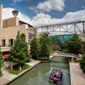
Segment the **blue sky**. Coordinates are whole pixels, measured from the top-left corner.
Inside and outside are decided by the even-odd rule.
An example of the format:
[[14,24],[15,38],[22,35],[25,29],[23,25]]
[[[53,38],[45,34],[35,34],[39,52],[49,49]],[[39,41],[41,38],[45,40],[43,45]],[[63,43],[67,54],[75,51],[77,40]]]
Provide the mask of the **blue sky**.
[[15,9],[16,6],[16,9],[20,12],[19,19],[24,20],[24,21],[29,23],[35,26],[37,26],[42,25],[55,23],[67,20],[72,20],[85,19],[85,0],[0,0],[0,4],[3,4],[3,9],[4,7],[3,12],[4,12],[3,19],[9,18],[13,16],[9,14],[11,14],[11,10]]

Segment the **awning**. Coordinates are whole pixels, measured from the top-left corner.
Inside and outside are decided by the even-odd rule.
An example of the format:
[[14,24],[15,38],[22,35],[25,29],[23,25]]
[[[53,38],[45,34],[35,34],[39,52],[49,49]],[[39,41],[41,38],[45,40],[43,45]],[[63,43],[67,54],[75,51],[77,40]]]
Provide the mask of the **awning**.
[[9,55],[7,54],[2,56],[4,57],[3,58],[9,57]]

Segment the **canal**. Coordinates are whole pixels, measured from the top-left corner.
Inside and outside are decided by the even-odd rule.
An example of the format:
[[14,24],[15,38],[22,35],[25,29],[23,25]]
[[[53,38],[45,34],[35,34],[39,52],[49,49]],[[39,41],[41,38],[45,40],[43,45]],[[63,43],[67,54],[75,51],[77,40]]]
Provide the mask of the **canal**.
[[[68,59],[64,57],[60,57],[56,56],[57,57],[54,57],[51,59],[50,60],[48,63],[42,63],[35,67],[31,70],[26,73],[8,85],[56,85],[56,84],[51,83],[48,81],[49,77],[50,74],[53,68],[58,68],[62,70],[63,72],[63,85],[72,85],[70,84],[70,80],[69,65],[67,60]],[[58,83],[57,85],[59,85]]]

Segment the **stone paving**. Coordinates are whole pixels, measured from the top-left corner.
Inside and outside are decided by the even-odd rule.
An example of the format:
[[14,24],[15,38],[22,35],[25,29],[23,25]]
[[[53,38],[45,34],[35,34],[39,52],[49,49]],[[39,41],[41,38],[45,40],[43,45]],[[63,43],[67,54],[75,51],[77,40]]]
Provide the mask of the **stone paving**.
[[7,82],[10,81],[2,77],[0,77],[0,85],[5,85],[3,84]]
[[[4,67],[1,69],[3,74],[3,75],[4,76],[0,77],[0,85],[3,85],[11,80],[12,80],[17,77],[21,74],[25,72],[21,72],[20,74],[16,75],[11,74],[8,72],[7,72],[6,68],[11,64],[7,63],[9,64],[6,63]],[[26,64],[28,64],[32,67],[31,68],[41,62],[38,60],[33,60],[30,62]]]
[[71,81],[71,85],[85,85],[85,78],[83,73],[81,69],[80,68],[79,63],[70,63],[69,66],[70,64],[70,69]]
[[17,76],[18,75],[9,74],[11,73],[7,72],[6,68],[11,64],[8,63],[6,64],[5,65],[2,69],[3,76],[2,77],[8,80],[10,80]]

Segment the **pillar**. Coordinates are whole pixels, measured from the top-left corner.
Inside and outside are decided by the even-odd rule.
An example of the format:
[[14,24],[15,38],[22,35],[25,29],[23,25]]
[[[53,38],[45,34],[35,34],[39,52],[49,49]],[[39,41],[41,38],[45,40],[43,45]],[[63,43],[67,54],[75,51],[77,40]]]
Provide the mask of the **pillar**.
[[37,27],[36,29],[35,27],[34,32],[35,37],[37,37]]
[[74,62],[74,58],[72,56],[71,61],[72,62]]
[[29,36],[28,25],[26,25],[26,41],[28,44]]
[[4,28],[3,27],[3,22],[2,18],[3,12],[3,5],[1,3],[0,8],[0,29]]

